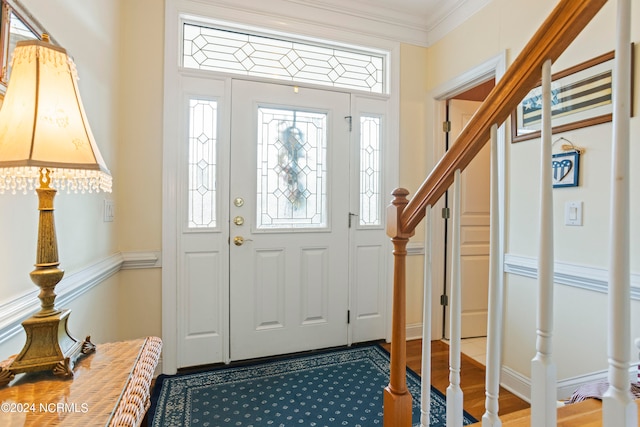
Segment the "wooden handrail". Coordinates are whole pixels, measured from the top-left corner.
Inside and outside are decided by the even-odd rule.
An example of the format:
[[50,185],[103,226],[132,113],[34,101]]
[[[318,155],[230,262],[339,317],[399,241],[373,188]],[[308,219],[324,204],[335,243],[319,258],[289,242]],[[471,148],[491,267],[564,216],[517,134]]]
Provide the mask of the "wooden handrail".
[[561,0],[503,76],[491,92],[459,136],[456,142],[435,167],[405,208],[401,216],[400,227],[405,232],[412,232],[423,218],[426,206],[435,204],[452,183],[455,170],[464,170],[489,139],[491,125],[502,124],[515,109],[518,104],[540,79],[542,65],[547,58],[555,61],[605,4],[607,0]]
[[390,384],[384,391],[384,427],[410,427],[412,423],[411,416],[412,399],[405,382],[406,370],[406,354],[404,348],[406,333],[406,286],[405,282],[406,246],[416,227],[424,217],[427,206],[433,206],[450,186],[457,170],[464,170],[489,139],[492,125],[502,125],[518,104],[540,79],[544,62],[548,60],[555,61],[605,4],[607,0],[561,0],[554,9],[484,101],[459,136],[456,142],[438,163],[410,201],[406,199],[408,191],[400,188],[394,191],[395,199],[387,209],[387,232],[394,245],[394,284],[392,314],[391,361]]

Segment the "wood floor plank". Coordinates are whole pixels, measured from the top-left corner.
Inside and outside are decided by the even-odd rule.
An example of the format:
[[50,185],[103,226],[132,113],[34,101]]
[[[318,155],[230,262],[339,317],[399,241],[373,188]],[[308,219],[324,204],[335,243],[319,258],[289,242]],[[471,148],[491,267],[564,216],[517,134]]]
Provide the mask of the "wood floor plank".
[[[461,358],[461,386],[464,396],[464,410],[480,421],[472,426],[480,426],[485,404],[485,368],[482,364],[463,354]],[[597,400],[589,399],[588,400],[558,408],[557,427],[602,427],[602,402]],[[499,414],[504,427],[530,427],[530,407],[528,403],[501,387],[499,398]],[[441,341],[432,341],[431,370],[431,384],[444,394],[449,384],[449,345]],[[407,366],[416,373],[421,374],[421,362],[422,340],[412,340],[407,342]],[[635,401],[638,407],[638,417],[640,420],[640,399]],[[389,344],[382,344],[387,349],[391,348]]]
[[[480,421],[485,411],[485,368],[482,364],[463,354],[461,358],[461,386],[464,396],[464,407],[466,411]],[[441,341],[432,341],[431,346],[432,350],[431,361],[431,384],[444,394],[449,384],[449,345]],[[529,404],[512,393],[501,387],[499,398],[499,412],[500,416],[528,408]],[[416,373],[421,374],[422,348],[422,340],[409,340],[406,345],[407,357],[407,366]],[[382,344],[386,349],[390,349],[390,344]]]

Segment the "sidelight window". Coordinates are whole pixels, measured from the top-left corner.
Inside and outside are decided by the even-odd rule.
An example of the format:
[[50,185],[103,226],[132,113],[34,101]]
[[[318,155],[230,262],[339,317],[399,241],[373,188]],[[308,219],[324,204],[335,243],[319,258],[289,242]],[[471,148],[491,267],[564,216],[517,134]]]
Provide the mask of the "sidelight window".
[[217,102],[205,99],[190,99],[189,104],[188,157],[188,228],[216,228],[216,175],[217,161],[216,157],[217,143]]
[[359,226],[376,226],[381,225],[381,117],[371,116],[360,116],[360,205]]

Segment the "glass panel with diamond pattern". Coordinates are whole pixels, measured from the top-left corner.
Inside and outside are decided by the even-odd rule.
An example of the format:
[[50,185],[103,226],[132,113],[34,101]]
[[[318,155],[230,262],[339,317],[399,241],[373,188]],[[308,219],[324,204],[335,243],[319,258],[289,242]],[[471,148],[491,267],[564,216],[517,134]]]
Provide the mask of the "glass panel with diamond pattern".
[[311,228],[315,229],[327,227],[327,167],[326,163],[327,139],[327,114],[321,113],[260,107],[258,111],[257,177],[257,229],[296,229]]
[[188,173],[188,228],[216,228],[216,168],[217,132],[217,101],[201,99],[189,99],[189,119],[188,142],[189,146]]
[[304,42],[287,40],[248,34],[191,24],[183,24],[183,66],[187,68],[199,69],[292,81],[359,90],[375,93],[385,93],[385,55],[361,51],[349,50]]
[[381,205],[380,201],[381,173],[381,117],[361,116],[360,121],[360,207],[359,226],[379,226],[381,223]]

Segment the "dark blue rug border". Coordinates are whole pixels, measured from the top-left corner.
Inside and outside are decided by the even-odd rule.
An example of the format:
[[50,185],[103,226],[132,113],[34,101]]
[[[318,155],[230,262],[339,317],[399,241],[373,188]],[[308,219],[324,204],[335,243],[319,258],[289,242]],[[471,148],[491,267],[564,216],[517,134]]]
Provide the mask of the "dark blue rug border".
[[[152,426],[153,420],[162,388],[162,385],[165,379],[198,374],[208,372],[213,372],[224,369],[246,367],[254,366],[272,362],[277,362],[302,358],[307,356],[311,357],[329,353],[347,351],[359,348],[375,347],[380,351],[384,353],[390,358],[390,352],[378,343],[360,343],[347,347],[343,346],[306,352],[296,353],[279,356],[235,362],[228,364],[222,364],[211,366],[204,366],[200,369],[196,368],[187,372],[181,372],[171,375],[160,374],[156,379],[150,398],[150,407],[147,413],[148,426]],[[421,382],[421,376],[407,366],[406,369],[407,375],[411,376],[414,381]],[[446,401],[446,395],[431,385],[430,390],[439,396]],[[479,422],[464,409],[464,416],[472,423]]]
[[[213,372],[223,369],[246,367],[260,365],[266,363],[277,362],[296,359],[309,356],[316,356],[328,353],[351,350],[356,348],[377,347],[388,355],[390,354],[381,345],[376,342],[367,342],[354,344],[350,346],[342,346],[288,354],[248,360],[232,362],[228,364],[221,363],[219,364],[190,368],[185,372],[180,372],[170,375],[160,374],[156,379],[150,398],[150,407],[147,413],[148,422],[148,426],[152,426],[152,422],[160,395],[162,388],[162,384],[165,379],[198,374],[206,372]],[[411,374],[415,376],[419,379],[421,377],[411,370]]]

